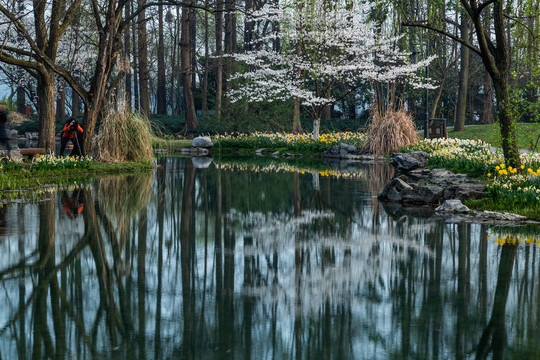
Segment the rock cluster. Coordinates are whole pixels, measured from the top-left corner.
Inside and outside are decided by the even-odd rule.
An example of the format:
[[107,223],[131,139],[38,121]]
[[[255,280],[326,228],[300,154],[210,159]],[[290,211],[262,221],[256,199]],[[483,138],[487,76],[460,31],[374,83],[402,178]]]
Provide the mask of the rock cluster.
[[363,149],[360,149],[352,145],[349,145],[344,143],[340,143],[339,145],[332,146],[326,151],[321,154],[321,158],[350,160],[367,161],[374,161],[374,156],[370,152]]
[[430,155],[419,150],[418,152],[393,154],[391,162],[396,168],[396,175],[385,187],[378,195],[379,200],[401,203],[407,205],[437,205],[441,204],[446,200],[455,200],[474,199],[482,197],[486,186],[470,179],[466,175],[454,173],[444,169],[438,169],[430,170],[425,168]]

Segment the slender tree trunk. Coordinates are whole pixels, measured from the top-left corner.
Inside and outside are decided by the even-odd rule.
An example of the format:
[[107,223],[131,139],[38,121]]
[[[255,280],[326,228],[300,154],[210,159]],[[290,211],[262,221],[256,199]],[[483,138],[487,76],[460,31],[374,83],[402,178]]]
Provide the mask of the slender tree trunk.
[[157,60],[157,113],[163,115],[167,113],[166,92],[166,85],[165,62],[164,40],[163,19],[163,6],[159,5],[158,8],[158,37]]
[[196,42],[197,36],[196,38],[197,22],[197,14],[195,8],[190,8],[189,15],[190,33],[189,31],[190,53],[190,60],[191,64],[190,69],[191,78],[192,92],[194,93],[196,88],[197,74],[198,70],[196,54]]
[[[127,71],[125,78],[125,98],[126,104],[129,109],[132,109],[132,78],[131,65],[130,67]],[[130,27],[126,26],[125,30],[124,43],[124,56],[128,59],[130,64],[131,64],[131,40]],[[128,18],[131,14],[131,2],[127,2],[125,9],[125,18]]]
[[[139,72],[139,91],[141,112],[148,117],[150,116],[149,91],[149,81],[148,66],[147,45],[146,18],[146,13],[143,9],[138,15],[138,50]],[[146,4],[146,0],[138,0],[138,6],[142,7]]]
[[[454,131],[464,131],[465,118],[466,114],[467,95],[470,64],[470,60],[469,49],[465,46],[461,44],[461,57],[459,86],[457,103],[456,108],[456,118],[454,126]],[[469,38],[469,27],[468,20],[465,15],[462,15],[462,19],[460,28],[461,32],[461,38],[467,41]]]
[[134,21],[132,26],[133,54],[133,62],[132,66],[133,72],[133,90],[134,108],[136,111],[140,111],[139,83],[139,76],[138,58],[137,35],[137,26]]
[[314,118],[313,123],[313,137],[316,141],[317,140],[319,139],[320,127],[320,116],[318,116]]
[[181,62],[184,97],[185,115],[185,126],[183,131],[187,131],[195,129],[198,125],[192,90],[190,69],[191,65],[190,46],[190,39],[189,30],[190,32],[189,15],[190,9],[187,7],[182,7],[182,22],[181,39],[180,43],[181,47]]
[[215,115],[218,122],[221,118],[222,106],[223,82],[223,62],[222,58],[223,52],[223,0],[216,0],[215,27],[216,49],[216,60],[217,64],[216,73],[216,102]]
[[[235,9],[236,1],[234,0],[225,0],[225,32],[224,36],[225,46],[225,54],[233,54],[236,50],[236,14],[234,10]],[[230,86],[228,82],[231,75],[233,71],[233,62],[231,57],[226,57],[223,72],[223,92],[226,94]],[[227,97],[225,97],[225,101],[223,105],[226,109],[225,110],[227,113],[229,110],[230,104]]]
[[38,92],[38,109],[39,131],[39,138],[38,147],[45,148],[46,152],[55,153],[55,121],[54,117],[55,111],[55,93],[54,74],[51,70],[43,74],[39,73],[38,78],[37,94]]
[[175,115],[178,113],[178,104],[177,97],[175,89],[175,81],[178,76],[178,67],[177,60],[178,48],[176,45],[178,42],[178,30],[177,21],[179,21],[178,17],[174,19],[174,22],[170,28],[170,36],[173,41],[172,52],[172,56],[171,65],[172,71],[170,81],[170,103],[172,114]]
[[445,83],[446,77],[443,75],[440,81],[438,89],[436,93],[435,99],[433,100],[432,109],[430,116],[430,118],[436,118],[436,115],[439,103],[442,96],[443,90]]
[[[201,114],[204,118],[208,115],[208,104],[207,100],[208,92],[208,87],[209,65],[209,37],[208,16],[208,12],[205,12],[204,19],[204,44],[205,48],[203,84],[202,85],[202,99]],[[206,0],[205,3],[205,7],[208,7],[208,1]]]

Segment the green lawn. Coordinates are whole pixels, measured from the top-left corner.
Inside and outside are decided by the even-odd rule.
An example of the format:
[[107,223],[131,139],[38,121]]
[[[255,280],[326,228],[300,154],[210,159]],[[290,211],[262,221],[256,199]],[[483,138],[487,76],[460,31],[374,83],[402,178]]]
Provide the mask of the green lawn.
[[[463,132],[456,132],[451,129],[448,133],[450,138],[481,140],[490,144],[496,147],[501,147],[500,132],[498,124],[491,124],[489,125],[468,125]],[[538,140],[540,135],[540,124],[534,123],[517,123],[517,132],[516,136],[519,148],[537,151],[540,151],[540,140]]]

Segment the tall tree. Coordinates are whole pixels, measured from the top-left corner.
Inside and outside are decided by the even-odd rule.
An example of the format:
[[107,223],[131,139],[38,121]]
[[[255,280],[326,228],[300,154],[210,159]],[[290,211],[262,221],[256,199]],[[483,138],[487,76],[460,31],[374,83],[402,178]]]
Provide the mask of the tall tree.
[[[204,13],[204,70],[202,88],[202,95],[201,116],[206,117],[208,113],[208,89],[209,81],[208,83],[209,71],[209,15],[207,10]],[[208,0],[205,0],[205,7],[208,7]]]
[[[132,87],[132,76],[130,56],[131,54],[131,28],[128,26],[126,26],[124,34],[124,55],[130,65],[130,69],[127,71],[125,81],[125,98],[128,109],[132,109],[132,98],[133,94]],[[131,2],[127,2],[125,9],[125,18],[129,18],[131,15]]]
[[[506,163],[514,168],[520,168],[520,158],[516,139],[514,119],[510,105],[509,82],[509,68],[510,64],[507,31],[507,21],[505,17],[505,0],[487,0],[483,2],[476,0],[460,0],[474,27],[474,35],[476,39],[476,44],[469,40],[458,37],[439,27],[435,26],[428,21],[407,21],[404,25],[426,28],[449,37],[459,42],[480,56],[487,71],[491,75],[497,101],[498,114],[503,151]],[[489,32],[483,21],[483,13],[488,11],[492,14],[493,22],[494,38],[488,36]]]
[[185,5],[182,9],[182,22],[180,46],[181,45],[180,54],[182,73],[182,81],[184,96],[185,118],[185,125],[183,131],[189,131],[194,129],[198,126],[198,122],[194,102],[191,80],[191,73],[190,28],[190,8]]
[[164,32],[163,9],[163,5],[158,6],[158,37],[157,60],[157,113],[163,115],[167,113],[166,86],[165,62],[164,39]]
[[[462,44],[461,45],[461,57],[459,77],[459,85],[456,109],[454,131],[464,131],[465,127],[465,121],[467,105],[467,94],[469,87],[470,65],[470,52],[468,47]],[[461,22],[459,26],[461,34],[461,38],[468,42],[470,33],[469,18],[466,13],[461,13]]]
[[216,57],[216,101],[215,114],[218,121],[221,119],[222,106],[223,90],[223,62],[222,58],[223,52],[223,0],[216,0],[215,25]]
[[[139,11],[137,22],[138,22],[138,57],[139,79],[139,86],[140,108],[141,112],[148,117],[150,116],[149,89],[149,83],[148,62],[147,47],[146,10]],[[144,8],[147,0],[138,0],[138,4],[139,8]]]

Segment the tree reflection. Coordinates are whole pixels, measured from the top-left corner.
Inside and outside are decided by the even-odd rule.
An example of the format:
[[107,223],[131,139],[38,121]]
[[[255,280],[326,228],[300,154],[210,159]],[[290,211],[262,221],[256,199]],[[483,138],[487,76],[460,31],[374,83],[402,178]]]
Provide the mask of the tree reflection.
[[501,252],[499,267],[491,317],[488,324],[484,330],[480,339],[476,356],[477,359],[486,359],[490,351],[493,353],[493,359],[503,359],[506,340],[506,327],[505,327],[507,303],[517,249],[517,245],[503,245]]
[[[0,279],[5,290],[0,299],[6,305],[0,312],[0,358],[119,358],[246,359],[465,358],[476,352],[477,358],[513,358],[525,354],[535,357],[540,351],[533,340],[538,334],[538,254],[533,246],[519,252],[516,246],[495,246],[487,237],[493,231],[485,226],[443,223],[414,217],[392,218],[379,209],[374,216],[373,190],[363,181],[335,180],[321,175],[315,195],[312,173],[264,174],[213,168],[197,169],[189,159],[161,158],[155,177],[133,176],[100,179],[80,192],[85,204],[82,216],[67,219],[58,205],[60,198],[35,205],[19,205],[5,211],[5,219],[20,218],[15,223],[6,222],[5,234],[0,239],[0,249],[6,256],[0,268]],[[515,332],[507,336],[504,319],[511,319]],[[37,223],[34,230],[27,218],[34,214]]]

